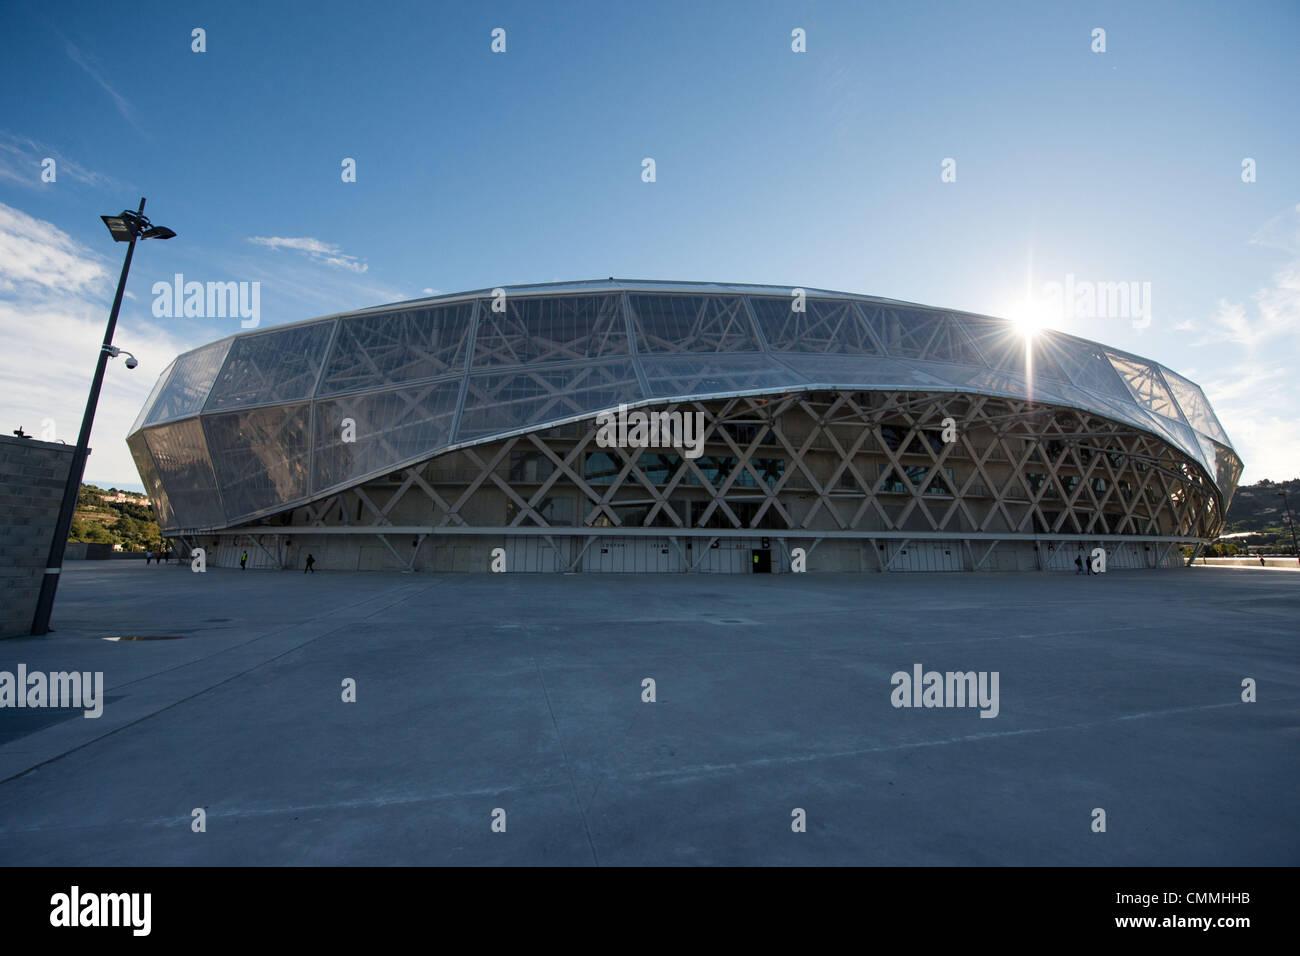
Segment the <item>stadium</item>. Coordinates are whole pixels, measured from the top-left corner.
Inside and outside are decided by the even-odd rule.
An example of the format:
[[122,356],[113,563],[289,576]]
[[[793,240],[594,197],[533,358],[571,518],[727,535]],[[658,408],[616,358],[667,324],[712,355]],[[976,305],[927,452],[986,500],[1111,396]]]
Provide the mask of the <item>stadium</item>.
[[[1074,571],[1076,558],[1104,548],[1108,569],[1172,567],[1217,536],[1243,466],[1199,386],[1153,361],[1056,331],[1027,334],[1003,320],[873,297],[790,287],[610,280],[500,288],[437,296],[233,335],[179,356],[162,374],[126,439],[164,532],[183,550],[203,547],[209,565],[232,566],[247,551],[250,567],[302,568],[309,553],[321,570],[777,573],[792,571]],[[629,440],[605,441],[599,419],[639,411],[701,422],[694,449]]]

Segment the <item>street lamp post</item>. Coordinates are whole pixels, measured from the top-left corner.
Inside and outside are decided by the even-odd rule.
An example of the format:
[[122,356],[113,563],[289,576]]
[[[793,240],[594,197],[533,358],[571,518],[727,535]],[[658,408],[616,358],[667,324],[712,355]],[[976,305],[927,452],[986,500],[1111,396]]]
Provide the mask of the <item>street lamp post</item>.
[[1287,517],[1287,522],[1290,527],[1293,544],[1293,553],[1297,558],[1297,562],[1300,563],[1300,548],[1297,548],[1296,540],[1296,534],[1294,521],[1289,510],[1289,501],[1285,489],[1276,493],[1284,498],[1284,506]]
[[[30,634],[39,636],[47,633],[68,537],[73,519],[86,461],[91,431],[108,359],[122,352],[111,344],[137,239],[170,239],[176,234],[166,227],[153,226],[143,214],[146,200],[142,198],[136,212],[125,210],[118,216],[101,216],[115,240],[129,243],[84,413],[78,440],[67,478],[60,510],[51,545]],[[139,364],[132,356],[127,365],[132,368]]]

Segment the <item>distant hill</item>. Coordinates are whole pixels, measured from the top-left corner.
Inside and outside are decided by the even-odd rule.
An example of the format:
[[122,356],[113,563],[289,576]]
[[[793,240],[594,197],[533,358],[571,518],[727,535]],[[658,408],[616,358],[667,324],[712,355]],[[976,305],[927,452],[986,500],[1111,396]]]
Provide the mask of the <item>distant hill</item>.
[[1300,506],[1300,478],[1282,482],[1274,482],[1266,479],[1254,484],[1238,488],[1227,512],[1227,521],[1223,534],[1253,532],[1248,542],[1252,550],[1273,550],[1292,553],[1291,533],[1286,523],[1286,514],[1280,492],[1285,491],[1288,496],[1292,518],[1298,518],[1297,511]]
[[151,505],[146,497],[113,488],[106,490],[84,483],[79,493],[77,506],[68,541],[100,542],[120,545],[124,551],[142,551],[157,547],[163,539]]

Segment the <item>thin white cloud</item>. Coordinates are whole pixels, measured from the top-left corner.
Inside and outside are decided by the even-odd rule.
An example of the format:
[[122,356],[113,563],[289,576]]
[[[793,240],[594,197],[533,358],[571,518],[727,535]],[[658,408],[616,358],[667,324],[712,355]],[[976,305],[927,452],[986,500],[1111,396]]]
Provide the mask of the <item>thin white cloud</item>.
[[121,114],[139,131],[139,127],[133,106],[104,79],[99,69],[80,50],[72,41],[66,41],[65,51],[71,60],[85,72],[107,92]]
[[1190,344],[1197,347],[1228,343],[1241,346],[1250,351],[1281,338],[1294,339],[1300,331],[1300,260],[1286,266],[1273,275],[1271,284],[1253,293],[1250,298],[1253,304],[1221,300],[1216,311],[1208,320],[1199,339]]
[[1198,347],[1210,345],[1235,344],[1252,351],[1279,341],[1295,341],[1300,330],[1300,203],[1269,219],[1250,239],[1250,244],[1266,249],[1279,250],[1294,258],[1272,275],[1270,283],[1252,294],[1249,302],[1221,300],[1215,312],[1201,328],[1202,334],[1192,345]]
[[[293,259],[289,260],[259,256],[232,262],[231,271],[252,280],[261,281],[264,311],[271,302],[273,322],[312,318],[348,310],[410,299],[409,291],[399,288],[392,288],[371,276],[363,276],[348,270],[323,269],[315,262]],[[295,310],[287,313],[279,310],[286,306]]]
[[1218,368],[1201,383],[1214,408],[1216,414],[1245,465],[1243,483],[1252,483],[1264,478],[1280,481],[1300,477],[1300,448],[1293,438],[1298,425],[1292,377],[1287,369],[1279,366],[1265,368],[1254,362],[1245,361]]
[[14,208],[0,203],[0,290],[17,293],[27,289],[83,295],[92,292],[109,277],[109,271],[94,258],[93,254],[51,223],[36,219]]
[[368,272],[368,264],[358,257],[345,254],[338,246],[310,237],[267,237],[255,236],[248,238],[250,242],[273,249],[289,249],[301,252],[313,261],[323,264],[361,274]]
[[[56,226],[0,203],[0,338],[6,345],[0,352],[0,406],[4,433],[21,426],[38,439],[52,427],[54,439],[72,443],[76,440],[91,375],[95,367],[114,288],[114,275],[101,261]],[[98,408],[85,480],[104,486],[140,487],[140,481],[124,439],[157,378],[175,355],[203,343],[176,335],[176,330],[158,325],[145,307],[124,306],[114,342],[137,356],[140,366],[128,371],[122,361],[110,362]]]
[[1275,216],[1263,225],[1250,239],[1251,244],[1280,250],[1294,256],[1300,256],[1300,204],[1296,204]]
[[55,161],[55,183],[73,182],[104,190],[119,190],[125,188],[112,178],[87,168],[66,157],[61,151],[50,145],[0,129],[0,181],[32,189],[46,188],[51,184],[42,181],[43,163],[47,158]]

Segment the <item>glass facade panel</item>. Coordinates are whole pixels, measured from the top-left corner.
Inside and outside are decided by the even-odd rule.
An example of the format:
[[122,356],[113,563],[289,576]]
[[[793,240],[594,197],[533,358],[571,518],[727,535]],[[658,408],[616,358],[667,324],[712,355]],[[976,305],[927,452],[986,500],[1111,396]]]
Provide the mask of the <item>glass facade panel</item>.
[[128,437],[127,443],[144,488],[155,508],[158,524],[162,530],[173,530],[179,526],[166,490],[162,483],[142,433],[137,432]]
[[1196,437],[1201,453],[1198,459],[1204,466],[1208,474],[1217,479],[1217,450],[1215,444],[1208,438],[1198,433]]
[[[391,470],[399,464],[428,457],[450,441],[462,379],[458,378],[376,393],[371,392],[317,400],[314,411],[315,449],[312,468],[312,492],[318,493],[326,489],[353,482],[366,475]],[[344,422],[350,419],[353,423],[349,441]]]
[[903,388],[921,386],[945,387],[950,384],[947,380],[927,373],[913,363],[878,357],[819,356],[815,357],[790,353],[781,356],[781,363],[795,370],[811,385],[865,389],[891,387]]
[[953,391],[970,390],[1009,396],[1027,398],[1033,397],[1041,401],[1050,402],[1057,400],[1054,393],[1050,393],[1044,383],[1036,382],[1032,390],[1023,375],[983,366],[963,366],[927,363],[923,367],[926,373],[941,378]]
[[1228,438],[1200,388],[1190,381],[1162,367],[1163,377],[1189,424],[1198,431],[1225,445],[1229,444]]
[[1194,432],[1184,423],[1149,412],[1144,412],[1147,420],[1146,430],[1165,437],[1173,447],[1180,450],[1195,459],[1200,459],[1201,451]]
[[[718,489],[737,467],[737,457],[726,455],[703,455],[693,461],[695,466],[713,488]],[[694,471],[689,471],[683,483],[691,485],[698,485],[703,484]]]
[[1105,356],[1102,349],[1049,331],[1038,333],[1037,337],[1041,342],[1040,348],[1051,356],[1064,371],[1068,379],[1074,386],[1087,389],[1096,393],[1127,401],[1131,400],[1131,394]]
[[860,304],[864,317],[874,333],[890,355],[907,358],[924,359],[960,364],[983,365],[983,360],[964,331],[950,315],[916,309]]
[[584,479],[590,484],[612,484],[625,466],[623,459],[613,452],[601,451],[594,451],[586,454],[584,461]]
[[510,459],[508,476],[511,483],[542,483],[556,471],[555,463],[540,451],[534,450],[513,450],[510,454]]
[[805,299],[803,312],[794,311],[796,301],[792,296],[787,298],[754,296],[749,299],[760,328],[771,350],[779,352],[795,351],[828,354],[880,354],[880,350],[873,340],[854,303],[847,300]]
[[506,297],[504,312],[493,312],[493,299],[481,301],[474,351],[473,369],[480,370],[491,367],[602,358],[630,354],[619,295],[532,298]]
[[1233,497],[1243,469],[1243,464],[1233,451],[1226,447],[1216,445],[1216,467],[1217,483],[1222,492],[1225,514]]
[[718,352],[757,351],[759,347],[743,299],[738,296],[711,296],[632,294],[629,298],[637,335],[637,348],[642,353]]
[[160,480],[166,488],[175,516],[187,527],[218,527],[223,525],[225,517],[215,476],[199,419],[191,419],[150,428],[143,433],[155,463]]
[[204,409],[208,412],[237,407],[289,401],[308,397],[313,391],[335,323],[330,321],[276,330],[235,339],[225,364],[216,380]]
[[1028,366],[1027,359],[1032,348],[1032,369],[1034,379],[1069,380],[1057,361],[1052,349],[1043,347],[1041,335],[1027,336],[1011,324],[969,316],[962,316],[957,320],[977,347],[988,365],[999,370],[1026,375]]
[[643,358],[642,362],[652,397],[671,397],[769,389],[779,390],[801,386],[803,382],[795,372],[762,355],[738,355],[706,358]]
[[1155,367],[1111,352],[1106,352],[1107,358],[1129,388],[1132,394],[1142,406],[1165,417],[1181,421],[1181,416],[1178,408]]
[[159,395],[168,382],[176,364],[174,359],[164,370],[155,383],[148,398],[135,419],[127,434],[131,435],[140,430],[145,422]]
[[[926,466],[905,466],[902,471],[906,476],[906,483],[900,473],[890,464],[881,464],[881,472],[883,480],[878,492],[892,494],[911,494],[913,488],[920,487],[930,469]],[[926,496],[946,496],[950,497],[954,494],[937,471],[922,494]],[[952,468],[945,468],[941,470],[951,482],[953,478]]]
[[419,309],[342,319],[318,393],[324,395],[362,388],[373,388],[401,384],[464,370],[473,304],[469,302],[436,308]]
[[[1121,400],[1104,399],[1091,393],[1086,393],[1082,405],[1086,410],[1121,423],[1132,425],[1147,431],[1151,431],[1151,422],[1147,412],[1135,404],[1131,399]],[[1068,388],[1062,389],[1067,395],[1072,394]]]
[[508,432],[554,420],[590,414],[615,407],[621,402],[632,403],[643,398],[632,364],[627,361],[580,366],[475,374],[470,376],[464,410],[456,440],[463,441],[492,434]]
[[666,485],[677,472],[681,465],[681,456],[674,453],[651,452],[641,454],[638,460],[638,466],[642,472],[651,483],[657,485]]
[[277,508],[307,496],[309,485],[309,434],[310,406],[304,403],[219,414],[205,414],[202,419],[207,443],[222,496],[227,521],[232,524],[256,512]]
[[226,339],[183,355],[176,359],[171,377],[152,408],[145,423],[150,424],[198,413],[202,408],[234,340]]

